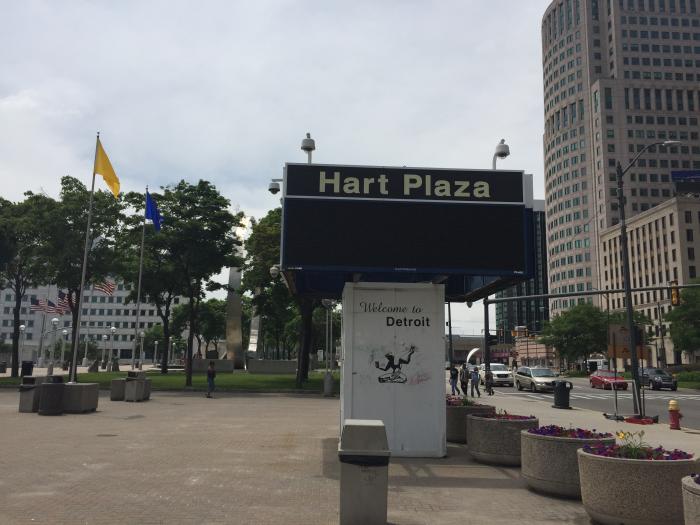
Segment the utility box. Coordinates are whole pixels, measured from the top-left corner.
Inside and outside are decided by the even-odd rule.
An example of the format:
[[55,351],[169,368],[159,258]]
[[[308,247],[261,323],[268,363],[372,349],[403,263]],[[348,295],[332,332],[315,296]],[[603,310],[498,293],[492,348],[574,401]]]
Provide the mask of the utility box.
[[385,525],[387,521],[388,473],[390,454],[385,426],[381,420],[356,420],[350,419],[345,421],[342,431],[338,451],[339,459],[341,464],[340,479],[340,525],[346,525]]
[[446,453],[445,369],[444,300],[444,285],[416,283],[346,283],[343,294],[342,361],[341,388],[341,426],[349,419],[381,420],[385,425],[389,448],[393,456],[416,457],[444,457]]

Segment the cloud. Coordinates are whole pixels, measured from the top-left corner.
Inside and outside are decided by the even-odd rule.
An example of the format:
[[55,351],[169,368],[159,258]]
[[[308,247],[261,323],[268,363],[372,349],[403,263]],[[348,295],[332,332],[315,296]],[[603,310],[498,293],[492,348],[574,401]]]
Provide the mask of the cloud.
[[126,191],[163,185],[181,180],[211,179],[244,212],[259,217],[279,202],[266,191],[269,178],[280,176],[284,161],[304,161],[298,144],[308,130],[317,141],[316,161],[333,163],[488,168],[497,142],[505,137],[513,154],[498,165],[535,173],[535,196],[543,196],[542,93],[539,20],[549,2],[500,0],[304,2],[300,0],[247,2],[164,0],[115,2],[78,0],[59,2],[37,0],[4,4],[0,88],[0,177],[5,198],[19,199],[26,189],[57,194],[60,176],[68,173],[89,182],[97,130]]

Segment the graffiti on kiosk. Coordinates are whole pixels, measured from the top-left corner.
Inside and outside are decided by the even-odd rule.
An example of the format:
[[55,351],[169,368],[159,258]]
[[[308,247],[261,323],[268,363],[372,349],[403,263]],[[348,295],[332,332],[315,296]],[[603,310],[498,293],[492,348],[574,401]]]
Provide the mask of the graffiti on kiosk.
[[385,354],[386,363],[381,366],[379,361],[375,361],[375,367],[379,370],[385,372],[378,377],[379,383],[397,383],[401,384],[406,383],[408,379],[402,368],[403,365],[409,365],[411,361],[411,357],[416,351],[415,345],[411,345],[408,350],[407,354],[405,356],[399,357],[397,362],[395,355],[391,352]]

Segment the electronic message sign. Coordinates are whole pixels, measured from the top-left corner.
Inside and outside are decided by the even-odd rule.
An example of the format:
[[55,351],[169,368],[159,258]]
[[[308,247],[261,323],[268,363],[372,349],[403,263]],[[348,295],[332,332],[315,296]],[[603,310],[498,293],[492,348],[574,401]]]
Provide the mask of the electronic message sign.
[[415,282],[414,274],[424,278],[431,275],[496,276],[500,277],[527,276],[531,269],[529,242],[531,232],[532,178],[518,171],[460,170],[399,167],[375,167],[310,164],[287,164],[285,168],[281,266],[287,272],[347,272],[355,274],[391,276],[392,281]]

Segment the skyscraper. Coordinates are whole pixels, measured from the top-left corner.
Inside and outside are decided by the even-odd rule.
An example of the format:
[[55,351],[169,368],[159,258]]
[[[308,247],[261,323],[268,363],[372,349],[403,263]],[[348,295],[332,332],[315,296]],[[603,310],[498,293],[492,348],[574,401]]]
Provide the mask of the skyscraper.
[[[700,148],[698,120],[700,113],[700,17],[696,0],[554,0],[542,18],[542,34],[545,126],[544,141],[549,284],[551,294],[603,289],[599,245],[599,233],[619,223],[615,170],[618,161],[624,166],[646,145],[663,140],[680,140],[682,145],[665,148],[657,147],[645,153],[625,176],[626,215],[630,217],[654,207],[673,196],[671,172],[677,170],[700,169]],[[553,316],[585,298],[551,300],[550,305]]]
[[[497,293],[495,297],[509,297],[548,294],[547,269],[546,219],[544,209],[544,201],[535,199],[533,211],[534,276],[528,280]],[[517,326],[526,326],[531,333],[539,332],[543,327],[543,322],[549,319],[548,304],[546,300],[526,301],[496,303],[496,322],[498,338],[500,343],[512,344],[514,340],[510,331]]]

